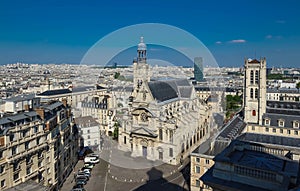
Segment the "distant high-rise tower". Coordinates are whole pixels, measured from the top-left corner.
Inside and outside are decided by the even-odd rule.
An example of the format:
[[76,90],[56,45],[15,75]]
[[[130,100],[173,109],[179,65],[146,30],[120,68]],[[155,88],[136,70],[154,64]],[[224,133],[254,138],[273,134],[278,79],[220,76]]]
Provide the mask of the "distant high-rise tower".
[[194,76],[195,80],[199,82],[202,81],[203,81],[203,61],[202,57],[195,57],[194,60]]
[[245,66],[244,64],[245,69],[244,80],[244,119],[246,123],[262,124],[262,117],[263,115],[266,111],[266,59],[264,58],[259,60],[255,59],[254,60],[248,59],[245,60]]
[[134,89],[138,91],[139,87],[145,82],[149,82],[150,80],[150,75],[149,66],[146,61],[147,46],[146,45],[144,42],[144,40],[142,36],[140,39],[140,43],[138,44],[137,55],[137,59],[133,61],[133,75]]

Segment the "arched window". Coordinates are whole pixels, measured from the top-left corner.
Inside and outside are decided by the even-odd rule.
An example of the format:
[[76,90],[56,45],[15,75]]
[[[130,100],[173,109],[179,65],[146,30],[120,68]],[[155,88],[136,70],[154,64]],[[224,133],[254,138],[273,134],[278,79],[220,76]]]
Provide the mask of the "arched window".
[[255,92],[255,99],[259,98],[258,97],[258,89],[256,87]]
[[256,116],[256,110],[252,110],[252,116]]
[[259,71],[257,69],[255,72],[255,83],[258,84],[259,80]]
[[250,72],[250,84],[253,84],[254,82],[254,73],[252,69]]
[[251,88],[250,91],[250,98],[254,99],[253,98],[253,88]]

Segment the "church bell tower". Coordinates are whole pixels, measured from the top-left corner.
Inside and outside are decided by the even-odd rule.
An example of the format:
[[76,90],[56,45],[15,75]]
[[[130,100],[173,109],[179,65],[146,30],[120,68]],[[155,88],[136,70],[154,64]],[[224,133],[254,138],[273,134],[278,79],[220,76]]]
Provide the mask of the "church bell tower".
[[137,55],[137,60],[136,58],[133,62],[133,77],[134,87],[134,91],[139,91],[143,83],[146,83],[150,81],[150,77],[149,66],[147,63],[147,47],[145,43],[144,44],[144,39],[142,36],[140,39],[140,43],[138,44]]
[[244,118],[245,122],[250,123],[262,125],[262,117],[263,115],[266,111],[266,60],[267,59],[263,58],[259,60],[255,59],[254,60],[248,59],[247,60],[246,58],[244,68],[245,66],[244,81]]

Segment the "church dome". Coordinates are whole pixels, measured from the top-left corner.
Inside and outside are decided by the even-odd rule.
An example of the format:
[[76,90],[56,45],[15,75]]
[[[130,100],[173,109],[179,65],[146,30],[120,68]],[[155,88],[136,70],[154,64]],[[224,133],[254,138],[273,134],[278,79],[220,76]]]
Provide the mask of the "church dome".
[[146,50],[147,47],[145,43],[144,42],[143,37],[141,37],[140,42],[138,45],[138,50]]

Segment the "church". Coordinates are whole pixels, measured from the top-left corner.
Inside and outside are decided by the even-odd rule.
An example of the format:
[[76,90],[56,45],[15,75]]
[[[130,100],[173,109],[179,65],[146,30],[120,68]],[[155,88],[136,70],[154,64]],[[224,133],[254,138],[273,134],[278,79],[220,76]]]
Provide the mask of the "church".
[[130,151],[132,157],[142,157],[154,161],[158,160],[169,164],[176,165],[180,163],[184,158],[188,157],[189,153],[197,147],[209,137],[211,109],[205,103],[200,101],[196,94],[194,87],[187,79],[173,79],[154,81],[150,80],[151,76],[150,66],[147,63],[147,47],[142,36],[139,45],[138,43],[137,58],[133,62],[133,91],[130,100],[130,111],[119,130],[119,147],[121,150]]

